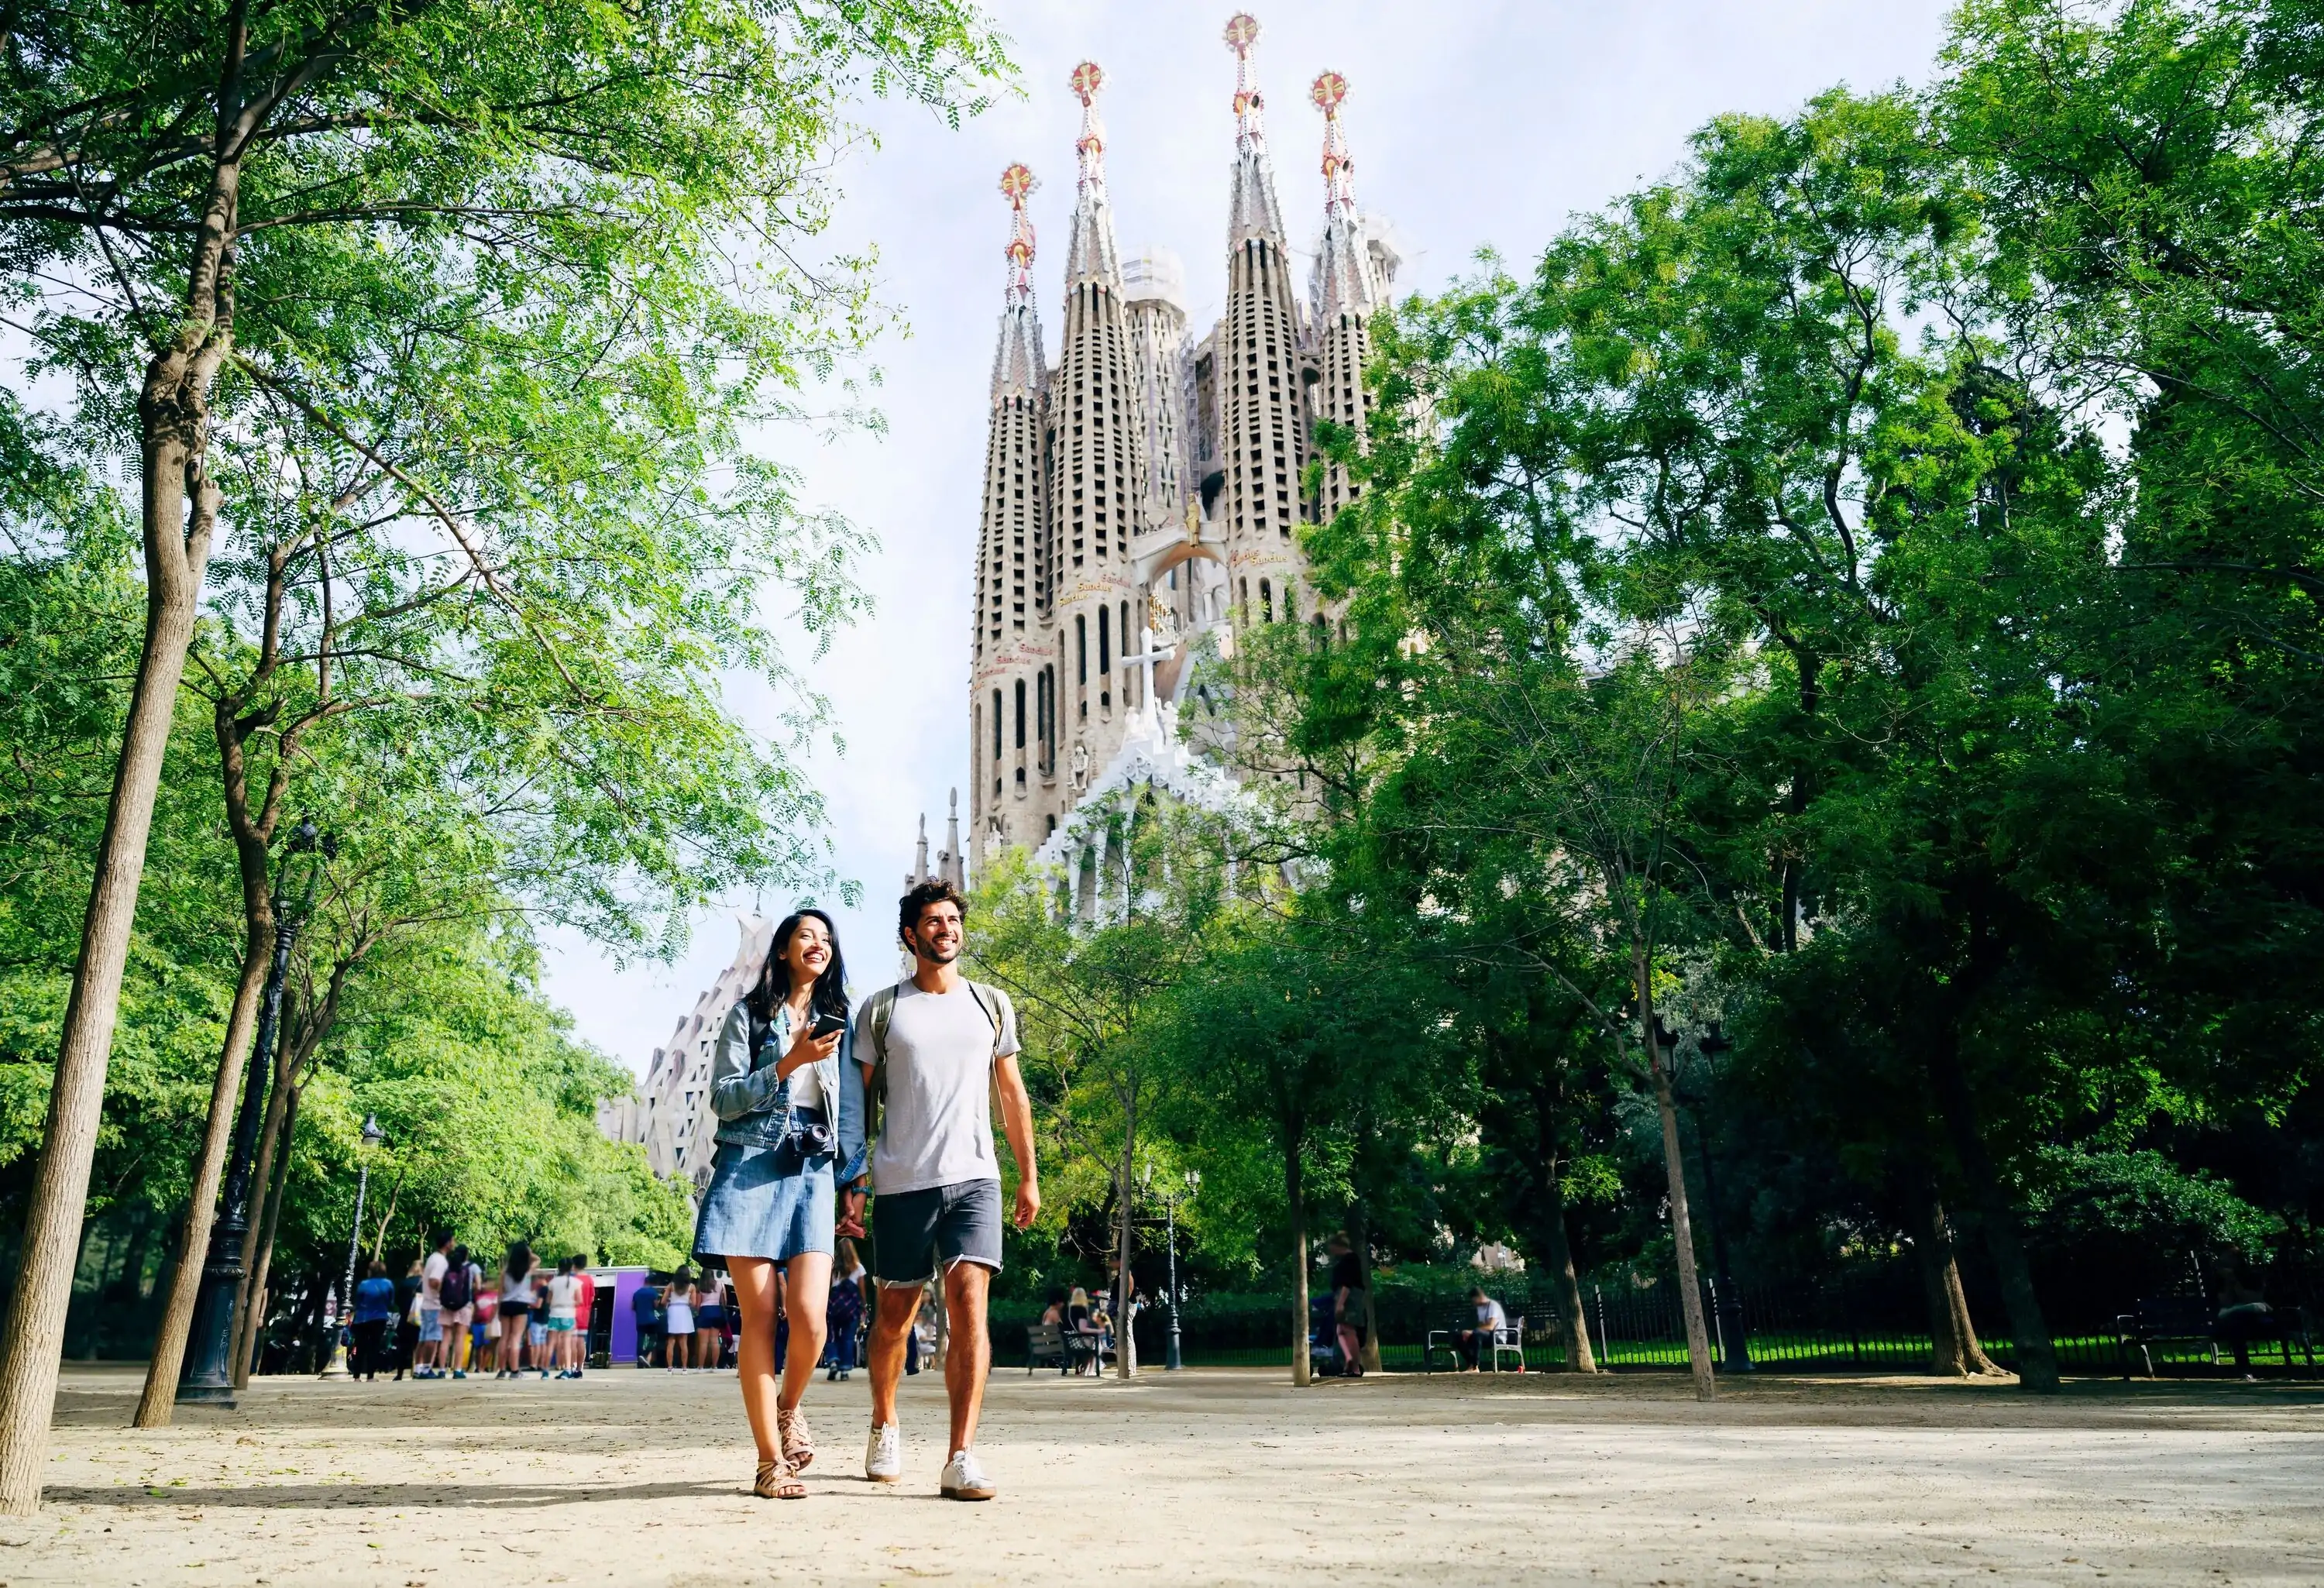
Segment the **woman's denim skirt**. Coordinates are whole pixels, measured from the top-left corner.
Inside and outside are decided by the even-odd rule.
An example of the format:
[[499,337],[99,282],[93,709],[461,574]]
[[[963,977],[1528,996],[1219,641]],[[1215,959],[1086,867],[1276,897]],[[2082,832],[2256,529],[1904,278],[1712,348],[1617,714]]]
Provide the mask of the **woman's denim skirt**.
[[775,1147],[725,1143],[717,1146],[712,1179],[701,1200],[693,1245],[694,1253],[702,1258],[760,1258],[780,1261],[803,1252],[833,1252],[835,1215],[834,1159],[828,1153],[807,1158],[793,1173],[778,1172],[780,1160],[800,1163],[796,1155]]

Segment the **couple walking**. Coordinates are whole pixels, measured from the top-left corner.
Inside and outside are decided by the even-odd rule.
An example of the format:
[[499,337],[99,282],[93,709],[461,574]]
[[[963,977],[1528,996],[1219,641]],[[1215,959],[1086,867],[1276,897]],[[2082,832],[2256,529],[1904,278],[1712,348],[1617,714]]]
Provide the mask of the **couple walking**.
[[[1012,1222],[1028,1228],[1040,1207],[1028,1098],[1019,1070],[1014,1012],[1005,994],[960,974],[965,904],[947,883],[918,884],[899,901],[899,938],[915,960],[912,975],[872,995],[850,1020],[843,958],[830,917],[808,908],[779,923],[761,974],[722,1026],[710,1083],[718,1147],[694,1238],[697,1255],[724,1259],[741,1309],[739,1380],[760,1457],[753,1491],[766,1498],[803,1499],[800,1478],[817,1453],[799,1405],[823,1351],[835,1236],[862,1236],[868,1169],[876,1303],[868,1361],[872,1404],[865,1475],[875,1482],[900,1482],[903,1451],[895,1399],[923,1286],[939,1273],[951,1339],[945,1367],[951,1422],[939,1489],[947,1499],[990,1500],[995,1490],[973,1450],[990,1357],[985,1308],[991,1279],[1001,1269],[1001,1189],[988,1098],[997,1089],[1007,1136],[1020,1170]],[[788,1301],[788,1360],[774,1362],[777,1314]]]

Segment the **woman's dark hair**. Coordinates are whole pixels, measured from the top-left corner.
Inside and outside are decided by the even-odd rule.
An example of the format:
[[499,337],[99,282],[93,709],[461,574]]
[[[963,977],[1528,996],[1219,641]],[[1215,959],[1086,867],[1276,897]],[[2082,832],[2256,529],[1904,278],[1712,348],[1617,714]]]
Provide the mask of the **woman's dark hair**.
[[387,1270],[385,1263],[380,1258],[373,1258],[369,1262],[366,1271],[367,1277],[383,1277]]
[[456,1268],[464,1267],[470,1260],[469,1251],[464,1244],[455,1246],[447,1255],[447,1260],[450,1266]]
[[770,1021],[776,1009],[786,1002],[791,992],[786,951],[804,919],[811,918],[823,924],[832,950],[829,963],[818,977],[810,999],[810,1016],[834,1015],[844,1020],[849,1013],[844,965],[835,926],[830,915],[812,906],[791,913],[778,925],[759,977],[744,1001],[752,1018],[762,1024]]
[[520,1240],[512,1242],[507,1250],[504,1271],[508,1276],[519,1279],[526,1278],[531,1271],[534,1260],[530,1248],[526,1242]]
[[682,1265],[675,1270],[669,1282],[673,1288],[682,1290],[688,1288],[694,1284],[694,1278],[688,1267]]

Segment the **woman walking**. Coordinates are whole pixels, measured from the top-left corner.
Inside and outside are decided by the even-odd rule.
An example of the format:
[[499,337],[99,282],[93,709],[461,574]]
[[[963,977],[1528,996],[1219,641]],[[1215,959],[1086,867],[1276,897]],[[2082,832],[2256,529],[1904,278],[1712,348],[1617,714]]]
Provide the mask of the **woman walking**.
[[683,1265],[677,1269],[664,1289],[666,1370],[673,1371],[690,1370],[696,1327],[695,1314],[700,1297],[690,1269]]
[[721,1280],[715,1270],[706,1270],[698,1283],[701,1303],[696,1313],[696,1367],[715,1369],[724,1366],[722,1355],[726,1311]]
[[[815,1458],[814,1440],[798,1407],[824,1348],[834,1235],[835,1122],[848,1019],[844,963],[833,923],[823,911],[807,909],[787,917],[776,928],[768,956],[752,990],[729,1013],[721,1028],[711,1078],[711,1107],[721,1122],[712,1180],[704,1196],[694,1242],[696,1253],[723,1260],[742,1318],[737,1359],[741,1389],[760,1457],[752,1491],[765,1498],[803,1499],[807,1491],[798,1476]],[[788,1324],[788,1350],[779,1374],[774,1348],[779,1307]]]
[[534,1257],[528,1244],[521,1240],[509,1245],[500,1284],[501,1297],[497,1315],[501,1326],[499,1370],[495,1378],[512,1378],[521,1376],[523,1347],[534,1294]]
[[848,1380],[856,1363],[857,1341],[864,1316],[865,1269],[859,1261],[853,1240],[843,1237],[837,1241],[826,1315],[829,1338],[827,1381]]

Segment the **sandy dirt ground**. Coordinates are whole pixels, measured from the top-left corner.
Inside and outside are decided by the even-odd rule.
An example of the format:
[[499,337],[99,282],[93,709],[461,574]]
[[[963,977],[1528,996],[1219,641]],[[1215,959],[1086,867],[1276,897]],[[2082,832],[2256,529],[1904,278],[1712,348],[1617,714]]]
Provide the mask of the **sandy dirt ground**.
[[861,1478],[866,1385],[817,1383],[808,1406],[823,1445],[806,1502],[761,1502],[747,1493],[752,1459],[732,1378],[612,1370],[576,1382],[357,1384],[262,1380],[234,1411],[183,1411],[171,1431],[129,1430],[135,1373],[75,1368],[65,1379],[43,1513],[0,1522],[0,1583],[471,1585],[1108,1582],[1430,1581],[1443,1584],[1906,1583],[2324,1583],[2324,1390],[2237,1385],[2076,1384],[2054,1402],[2033,1403],[2006,1386],[1763,1378],[1698,1408],[1678,1377],[1380,1377],[1297,1391],[1260,1371],[1200,1370],[1125,1383],[998,1371],[979,1445],[1002,1492],[988,1505],[941,1501],[942,1385],[926,1373],[905,1385],[906,1482],[888,1488]]

